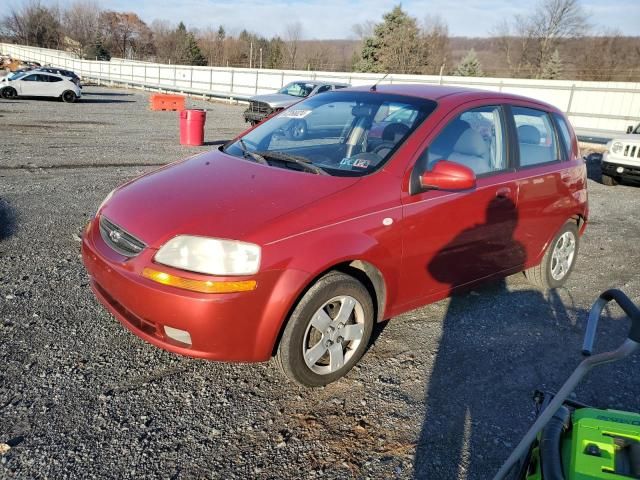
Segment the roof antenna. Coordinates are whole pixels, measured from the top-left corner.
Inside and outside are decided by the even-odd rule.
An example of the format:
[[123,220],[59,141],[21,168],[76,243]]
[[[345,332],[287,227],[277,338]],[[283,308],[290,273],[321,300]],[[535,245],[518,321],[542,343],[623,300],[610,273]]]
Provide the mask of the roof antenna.
[[384,76],[377,81],[370,89],[371,92],[375,92],[377,89],[377,85],[385,79],[389,74],[387,71]]

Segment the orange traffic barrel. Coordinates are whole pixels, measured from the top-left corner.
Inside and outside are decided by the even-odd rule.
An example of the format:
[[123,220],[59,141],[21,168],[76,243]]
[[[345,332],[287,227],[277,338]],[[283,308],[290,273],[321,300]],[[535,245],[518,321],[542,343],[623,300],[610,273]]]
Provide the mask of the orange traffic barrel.
[[151,110],[160,111],[158,110],[169,111],[183,111],[185,107],[185,97],[179,95],[157,94],[152,94],[150,97],[150,106]]
[[199,146],[204,144],[204,127],[206,119],[206,110],[192,109],[190,110],[184,110],[180,112],[180,141],[181,145]]

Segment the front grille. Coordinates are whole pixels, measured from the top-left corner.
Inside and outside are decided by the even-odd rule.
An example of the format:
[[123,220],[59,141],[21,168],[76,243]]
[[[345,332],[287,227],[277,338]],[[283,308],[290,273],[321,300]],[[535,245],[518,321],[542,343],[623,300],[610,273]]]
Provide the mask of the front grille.
[[99,226],[101,235],[106,244],[115,251],[124,256],[129,257],[136,257],[146,246],[143,242],[133,236],[120,227],[110,221],[105,216],[100,216]]
[[257,113],[270,114],[272,111],[271,107],[266,103],[264,102],[254,101],[250,101],[249,110],[250,112]]
[[624,146],[623,155],[624,157],[635,158],[640,158],[640,145],[628,144]]

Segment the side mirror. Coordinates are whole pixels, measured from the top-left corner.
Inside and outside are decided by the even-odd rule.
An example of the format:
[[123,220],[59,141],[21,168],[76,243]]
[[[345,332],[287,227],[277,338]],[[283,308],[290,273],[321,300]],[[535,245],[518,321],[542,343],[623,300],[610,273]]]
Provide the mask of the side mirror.
[[628,134],[632,133],[633,131],[633,126],[628,126],[626,132]]
[[423,189],[451,190],[455,191],[473,189],[476,185],[476,177],[474,172],[469,167],[453,162],[445,160],[440,160],[433,166],[432,170],[424,173],[420,177],[420,184]]

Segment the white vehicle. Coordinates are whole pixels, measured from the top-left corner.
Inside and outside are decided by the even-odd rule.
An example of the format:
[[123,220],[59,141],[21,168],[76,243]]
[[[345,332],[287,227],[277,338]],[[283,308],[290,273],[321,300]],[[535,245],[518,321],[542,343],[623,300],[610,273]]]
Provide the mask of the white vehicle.
[[57,74],[34,71],[28,71],[8,79],[0,84],[0,95],[4,98],[14,98],[19,96],[34,97],[57,97],[68,103],[72,103],[81,97],[81,91],[79,87],[68,78]]
[[615,138],[607,144],[607,150],[604,154],[602,160],[602,180],[605,185],[611,186],[616,185],[622,180],[629,180],[640,181],[640,123],[635,128],[631,125],[627,130],[627,134]]

